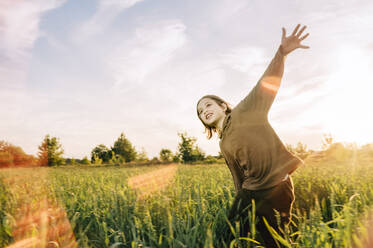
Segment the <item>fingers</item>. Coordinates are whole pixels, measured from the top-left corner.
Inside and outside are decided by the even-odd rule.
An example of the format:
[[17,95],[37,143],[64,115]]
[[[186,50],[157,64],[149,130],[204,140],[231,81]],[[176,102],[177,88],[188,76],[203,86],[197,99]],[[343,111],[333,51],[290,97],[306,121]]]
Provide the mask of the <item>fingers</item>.
[[298,39],[300,39],[300,41],[302,41],[309,36],[309,33],[306,34]]
[[282,28],[282,38],[283,40],[286,36],[286,30],[283,26]]
[[307,49],[311,47],[304,45],[301,44],[301,42],[309,36],[309,33],[306,33],[306,34],[302,36],[303,32],[308,27],[305,25],[301,27],[301,24],[298,24],[292,32],[292,33],[290,36],[286,37],[286,32],[285,28],[282,28],[282,41],[281,45],[286,47],[290,49],[287,50],[291,51],[297,48]]
[[292,36],[296,36],[295,35],[297,32],[300,26],[300,24],[298,24],[294,30],[293,29]]
[[299,38],[303,32],[306,28],[308,26],[303,26],[300,31],[295,35]]
[[309,46],[301,45],[298,47],[305,49],[311,48]]

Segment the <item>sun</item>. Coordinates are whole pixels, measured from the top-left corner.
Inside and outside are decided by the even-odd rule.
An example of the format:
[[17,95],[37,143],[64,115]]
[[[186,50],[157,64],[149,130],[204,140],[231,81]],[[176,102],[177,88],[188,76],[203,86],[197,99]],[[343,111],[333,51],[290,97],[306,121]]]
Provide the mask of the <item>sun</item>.
[[373,142],[373,73],[371,60],[368,53],[360,49],[350,46],[343,46],[338,49],[335,58],[335,71],[326,83],[329,93],[323,103],[323,109],[324,115],[323,125],[326,132],[331,132],[339,141],[354,142],[360,144]]

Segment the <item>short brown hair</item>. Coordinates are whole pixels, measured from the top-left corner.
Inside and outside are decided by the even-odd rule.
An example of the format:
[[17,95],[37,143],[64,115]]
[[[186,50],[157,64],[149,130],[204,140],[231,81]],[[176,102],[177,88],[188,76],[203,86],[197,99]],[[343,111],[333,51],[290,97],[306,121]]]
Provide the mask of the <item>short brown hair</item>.
[[227,108],[225,112],[225,114],[231,113],[232,109],[231,105],[221,98],[215,95],[204,95],[197,103],[197,115],[198,117],[205,127],[205,132],[207,132],[207,138],[210,139],[215,131],[215,133],[217,132],[216,127],[213,127],[209,126],[202,121],[198,112],[198,106],[199,102],[203,99],[208,98],[214,101],[221,106],[224,104],[226,104]]

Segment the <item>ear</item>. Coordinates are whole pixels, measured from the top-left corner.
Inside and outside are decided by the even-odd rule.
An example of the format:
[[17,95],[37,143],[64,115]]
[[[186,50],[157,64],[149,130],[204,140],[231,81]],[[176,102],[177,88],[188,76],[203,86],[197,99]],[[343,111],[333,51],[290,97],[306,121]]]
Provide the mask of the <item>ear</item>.
[[222,103],[221,106],[224,112],[226,111],[228,107],[227,106],[225,103]]

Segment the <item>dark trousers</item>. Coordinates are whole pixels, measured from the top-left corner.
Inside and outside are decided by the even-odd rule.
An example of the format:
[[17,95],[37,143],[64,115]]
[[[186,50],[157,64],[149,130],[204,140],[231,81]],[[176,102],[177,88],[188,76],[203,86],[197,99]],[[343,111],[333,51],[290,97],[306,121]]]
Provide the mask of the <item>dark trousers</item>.
[[[282,231],[289,222],[290,221],[292,204],[294,200],[294,192],[292,180],[289,176],[286,180],[272,188],[263,190],[251,190],[243,189],[238,192],[231,207],[228,219],[233,225],[236,221],[240,221],[240,236],[248,236],[249,228],[250,223],[248,219],[249,215],[247,211],[251,211],[252,207],[252,200],[255,200],[255,214],[257,217],[257,221],[256,228],[260,234],[266,247],[269,248],[282,246],[277,245],[275,240],[270,233],[263,219],[263,216],[268,223],[278,234],[282,235]],[[278,212],[280,219],[280,223],[277,222],[276,211]]]

